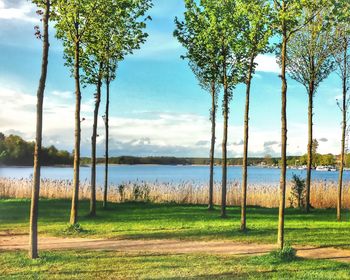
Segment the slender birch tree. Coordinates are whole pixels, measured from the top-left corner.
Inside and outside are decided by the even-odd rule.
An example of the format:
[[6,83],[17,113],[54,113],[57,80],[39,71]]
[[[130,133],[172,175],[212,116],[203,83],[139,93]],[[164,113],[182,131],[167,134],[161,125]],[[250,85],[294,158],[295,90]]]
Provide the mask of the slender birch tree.
[[268,46],[270,37],[272,36],[272,18],[270,1],[265,0],[240,0],[237,5],[239,16],[241,19],[243,33],[242,36],[242,47],[244,50],[248,63],[245,77],[246,91],[246,98],[244,120],[244,143],[242,175],[242,189],[241,212],[241,230],[246,231],[246,215],[247,193],[247,180],[248,152],[249,130],[249,118],[250,100],[251,84],[256,66],[255,60],[258,55],[269,51],[271,49]]
[[[99,47],[95,48],[94,47],[99,45],[101,37],[97,36],[96,40],[93,44],[93,48],[90,49],[89,43],[87,46],[86,53],[88,56],[87,62],[82,64],[85,72],[86,78],[85,76],[86,83],[91,84],[96,86],[96,93],[94,93],[94,97],[95,103],[93,117],[93,130],[91,140],[91,182],[90,211],[89,215],[93,218],[96,214],[96,148],[97,136],[98,116],[101,99],[101,92],[103,75],[104,67],[104,60]],[[95,31],[98,33],[102,31]],[[90,53],[93,55],[88,55]]]
[[[277,242],[280,249],[283,249],[284,245],[284,226],[285,210],[286,188],[286,173],[287,165],[286,166],[287,153],[287,77],[286,73],[287,67],[287,49],[291,36],[307,25],[320,10],[321,5],[315,5],[313,0],[274,0],[274,23],[275,31],[279,34],[280,38],[278,57],[281,67],[281,72],[280,77],[282,82],[281,95],[281,170],[279,196],[279,211],[278,234],[278,238]],[[302,17],[304,7],[313,5],[312,14],[307,18]]]
[[184,17],[184,21],[179,21],[177,17],[175,20],[176,28],[174,35],[186,49],[188,53],[181,57],[189,60],[189,65],[199,82],[200,86],[211,94],[211,108],[210,112],[211,128],[210,161],[209,191],[208,202],[208,209],[213,211],[214,207],[213,199],[214,187],[214,159],[215,155],[216,127],[217,100],[220,83],[219,78],[220,77],[219,73],[220,67],[219,62],[220,48],[218,47],[220,42],[219,38],[212,36],[208,33],[208,29],[210,26],[210,20],[206,11],[198,6],[194,0],[185,0],[186,11]]
[[115,79],[117,64],[116,60],[111,60],[109,57],[107,65],[107,69],[105,78],[106,90],[106,95],[105,114],[103,117],[105,128],[105,159],[104,178],[104,182],[103,203],[103,208],[107,208],[108,200],[108,182],[109,160],[109,119],[110,97],[110,87],[111,81]]
[[75,81],[75,132],[74,155],[74,165],[73,188],[72,201],[70,217],[70,224],[75,225],[78,220],[79,183],[80,163],[81,122],[81,117],[80,113],[81,109],[81,64],[85,54],[83,46],[89,42],[89,35],[92,33],[88,31],[94,28],[93,23],[98,21],[93,18],[99,14],[96,12],[103,1],[101,0],[96,1],[86,0],[57,0],[56,7],[56,14],[55,18],[56,24],[56,36],[63,41],[64,51],[66,61],[66,65],[70,67]]
[[336,30],[335,35],[335,40],[337,48],[334,54],[334,58],[337,68],[337,73],[341,79],[342,83],[342,97],[341,102],[337,101],[337,103],[342,113],[342,129],[340,162],[340,166],[338,182],[337,205],[337,220],[342,221],[342,207],[343,185],[343,173],[346,160],[346,145],[348,134],[348,113],[350,102],[349,95],[348,97],[350,74],[350,27],[349,23],[350,11],[350,2],[346,0],[331,0],[333,10],[328,13],[327,18],[331,26],[335,27]]
[[337,101],[339,107],[342,113],[342,129],[341,144],[340,163],[338,183],[337,208],[337,220],[341,221],[342,200],[343,188],[343,176],[344,168],[346,160],[346,139],[348,136],[348,113],[349,109],[350,101],[348,94],[349,89],[350,73],[350,27],[348,23],[344,23],[337,26],[337,31],[335,35],[338,48],[334,55],[334,59],[336,63],[337,67],[337,72],[342,82],[342,98],[339,103],[339,101]]
[[[311,173],[313,162],[312,156],[313,146],[313,111],[314,97],[321,82],[325,80],[334,69],[335,64],[332,55],[335,46],[333,33],[334,29],[328,26],[327,22],[323,20],[325,17],[324,12],[318,14],[310,20],[309,24],[304,27],[296,33],[291,36],[287,51],[287,70],[291,78],[302,84],[306,89],[308,96],[308,145],[307,152],[308,156],[307,165],[306,192],[306,200],[305,209],[307,213],[310,211],[310,195]],[[302,17],[309,18],[312,13],[311,8],[306,8]]]
[[244,80],[245,65],[247,65],[241,39],[242,31],[240,19],[237,10],[237,0],[225,0],[217,1],[203,0],[202,5],[210,20],[210,24],[208,28],[208,41],[213,37],[218,38],[220,51],[218,62],[220,66],[220,81],[223,88],[223,95],[222,112],[224,121],[223,126],[222,153],[222,186],[221,209],[221,217],[226,219],[227,215],[226,211],[227,197],[227,147],[228,137],[229,107],[235,87]]
[[112,27],[118,27],[118,22],[113,22],[113,26],[110,22],[116,18],[115,15],[116,11],[110,1],[104,1],[95,12],[99,15],[92,18],[96,21],[90,23],[95,27],[89,29],[89,40],[86,45],[85,54],[86,52],[84,64],[82,63],[85,75],[83,79],[85,83],[94,85],[96,89],[94,96],[95,103],[93,117],[93,128],[91,140],[91,186],[90,207],[90,211],[89,215],[93,218],[96,214],[96,150],[98,121],[99,109],[101,101],[101,92],[103,80],[109,62],[106,51],[106,45],[109,44],[111,31]]
[[105,158],[103,207],[107,209],[108,197],[108,172],[109,150],[109,118],[110,96],[110,84],[116,77],[116,73],[118,62],[123,60],[128,55],[133,54],[134,50],[140,49],[142,44],[146,42],[148,35],[145,31],[147,21],[151,20],[150,16],[146,15],[147,12],[153,5],[151,0],[106,0],[106,5],[110,15],[109,19],[106,19],[109,40],[106,41],[102,49],[105,55],[106,65],[105,64],[104,78],[106,85],[106,97],[105,114],[103,117],[105,125]]
[[[117,62],[136,49],[146,40],[147,34],[142,31],[146,26],[145,22],[149,17],[143,18],[146,12],[151,6],[151,2],[147,0],[137,1],[133,1],[127,0],[123,1],[113,0],[104,0],[96,12],[100,14],[93,18],[98,21],[92,23],[94,28],[88,29],[91,33],[89,36],[90,40],[86,46],[86,52],[88,58],[84,68],[87,78],[88,83],[96,85],[94,117],[93,124],[93,131],[91,141],[92,150],[91,163],[91,187],[90,210],[90,216],[96,216],[96,146],[99,108],[101,100],[101,89],[103,80],[105,79],[107,88],[106,105],[106,113],[104,119],[106,127],[106,154],[108,158],[108,124],[110,82],[115,76]],[[105,184],[106,184],[108,173],[108,159],[106,157],[105,173]],[[104,207],[107,203],[107,194],[105,185],[104,200]]]
[[43,45],[42,48],[42,56],[41,75],[37,92],[36,125],[36,137],[34,155],[34,171],[30,212],[30,226],[29,233],[30,231],[29,244],[29,256],[31,259],[35,259],[39,257],[38,252],[38,216],[40,185],[41,176],[40,175],[41,168],[42,146],[43,115],[43,105],[47,74],[48,66],[49,46],[49,24],[51,9],[51,0],[33,0],[32,2],[37,5],[39,9],[37,13],[42,16],[41,21],[43,25],[43,30],[41,34],[39,25],[35,27],[36,32],[35,34],[38,39],[42,40]]

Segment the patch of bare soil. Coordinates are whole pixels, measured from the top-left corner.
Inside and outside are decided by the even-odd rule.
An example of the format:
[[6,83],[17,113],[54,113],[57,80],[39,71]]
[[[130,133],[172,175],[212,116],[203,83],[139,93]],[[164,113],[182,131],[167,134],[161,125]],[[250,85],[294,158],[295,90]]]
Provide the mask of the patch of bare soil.
[[[240,243],[225,241],[210,241],[206,242],[198,241],[170,240],[126,240],[98,239],[76,238],[48,237],[39,237],[39,250],[66,250],[70,249],[79,250],[108,250],[129,253],[145,252],[152,253],[187,254],[194,253],[215,254],[238,255],[253,255],[251,256],[266,254],[272,250],[276,249],[276,245],[266,244],[258,244]],[[350,262],[350,250],[343,250],[329,247],[325,248],[305,247],[297,246],[297,255],[304,258],[333,260],[345,262]],[[28,250],[29,235],[18,235],[5,232],[0,232],[0,251]]]

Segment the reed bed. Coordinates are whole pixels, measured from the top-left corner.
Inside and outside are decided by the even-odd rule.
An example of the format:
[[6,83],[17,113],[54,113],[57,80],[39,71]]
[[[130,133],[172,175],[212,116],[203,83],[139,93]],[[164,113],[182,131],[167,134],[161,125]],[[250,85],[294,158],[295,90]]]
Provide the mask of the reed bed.
[[[177,183],[175,182],[164,183],[160,182],[153,182],[135,181],[133,182],[128,182],[118,185],[109,185],[109,191],[108,200],[112,202],[135,201],[147,201],[157,203],[165,203],[169,202],[187,204],[206,204],[208,200],[208,185],[198,183],[191,181]],[[248,195],[247,204],[253,206],[267,207],[269,208],[278,207],[278,184],[252,184],[248,186]],[[311,204],[316,208],[335,208],[337,199],[337,183],[329,181],[318,181],[312,183],[311,192]],[[22,179],[0,178],[0,198],[5,198],[28,199],[31,195],[32,179]],[[54,199],[70,199],[72,192],[72,181],[68,180],[56,180],[42,179],[40,194],[41,198]],[[227,199],[228,205],[235,206],[239,206],[241,199],[241,185],[237,182],[229,182],[228,187]],[[90,199],[90,185],[88,181],[82,181],[80,184],[80,191],[79,195],[80,199]],[[344,185],[343,200],[343,208],[350,208],[350,191],[349,182]],[[221,203],[221,186],[219,182],[215,182],[214,203],[218,205]],[[288,181],[287,188],[286,206],[290,208],[290,203],[289,199],[291,190],[291,183]],[[101,186],[97,186],[97,199],[102,200],[103,194],[103,190]]]

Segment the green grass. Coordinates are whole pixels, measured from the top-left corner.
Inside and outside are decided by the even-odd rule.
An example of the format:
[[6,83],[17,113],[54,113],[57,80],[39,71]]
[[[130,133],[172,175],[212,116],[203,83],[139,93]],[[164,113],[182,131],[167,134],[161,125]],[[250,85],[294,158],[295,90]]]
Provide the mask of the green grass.
[[[70,251],[40,252],[40,259],[32,261],[28,259],[25,252],[0,252],[0,279],[350,279],[350,265],[331,261],[306,260],[298,258],[290,262],[282,261],[272,254],[258,257],[223,256],[203,254],[179,254],[125,253],[106,251]],[[41,234],[60,236],[72,235],[81,237],[150,239],[167,238],[202,240],[226,240],[267,243],[276,243],[277,209],[255,208],[248,208],[248,232],[239,232],[240,208],[228,208],[229,219],[220,219],[218,209],[209,213],[205,206],[137,203],[110,204],[108,210],[103,210],[98,203],[98,214],[96,218],[88,217],[89,202],[85,201],[80,202],[79,211],[79,220],[81,227],[77,230],[68,230],[70,201],[60,200],[40,200],[39,229]],[[350,226],[348,222],[339,223],[335,221],[335,209],[313,210],[311,214],[305,214],[295,209],[286,209],[286,241],[292,244],[303,244],[307,245],[349,247],[348,236]],[[0,200],[0,231],[8,230],[15,233],[23,233],[28,231],[28,217],[30,200]]]
[[0,279],[318,279],[350,279],[350,265],[326,261],[321,261],[297,259],[291,262],[279,261],[270,255],[259,257],[239,257],[207,255],[173,255],[151,254],[127,254],[103,251],[66,251],[62,252],[42,252],[39,260],[29,260],[24,253],[19,252],[13,253],[0,253]]
[[[96,218],[87,217],[89,205],[88,201],[81,201],[79,207],[79,222],[83,230],[77,233],[67,231],[69,218],[70,201],[60,200],[40,200],[40,206],[39,233],[47,235],[66,236],[71,234],[75,235],[102,238],[157,239],[162,238],[168,238],[202,240],[225,240],[266,243],[276,243],[278,209],[254,208],[249,208],[247,213],[249,230],[244,233],[239,230],[240,216],[240,211],[238,207],[228,209],[228,219],[220,219],[219,214],[219,209],[209,213],[205,206],[137,203],[109,204],[109,210],[103,210],[99,204]],[[309,214],[303,213],[296,209],[286,209],[286,241],[292,244],[298,244],[320,246],[332,246],[346,248],[350,248],[349,241],[350,223],[345,221],[341,223],[335,221],[336,214],[334,209],[314,210]],[[0,200],[0,231],[7,230],[22,233],[28,231],[28,218],[30,202],[26,200]],[[346,213],[344,218],[348,218]]]

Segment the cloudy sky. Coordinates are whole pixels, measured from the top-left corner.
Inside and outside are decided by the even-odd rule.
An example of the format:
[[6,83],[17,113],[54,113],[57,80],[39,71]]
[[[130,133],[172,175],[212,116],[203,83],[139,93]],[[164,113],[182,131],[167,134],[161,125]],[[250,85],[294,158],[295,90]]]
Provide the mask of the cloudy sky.
[[[183,0],[154,0],[154,6],[150,12],[153,19],[147,27],[149,38],[146,44],[132,56],[127,57],[119,66],[116,80],[112,86],[111,115],[111,155],[168,156],[207,156],[209,151],[210,129],[209,113],[210,105],[210,95],[201,89],[186,62],[179,58],[185,51],[172,36],[175,16],[181,16],[183,12]],[[41,53],[41,43],[35,37],[33,28],[39,21],[34,8],[27,0],[0,0],[0,98],[1,102],[0,119],[0,130],[6,134],[16,134],[33,141],[35,133],[35,95],[40,73]],[[251,120],[250,156],[280,155],[280,80],[278,76],[279,68],[275,61],[275,57],[271,54],[258,57],[259,66],[253,82],[251,106]],[[74,127],[74,84],[69,72],[64,66],[63,54],[60,42],[53,38],[56,30],[52,29],[48,79],[45,102],[44,127],[44,145],[52,145],[71,151],[73,147]],[[341,84],[335,73],[320,87],[315,98],[314,134],[320,143],[319,153],[338,153],[340,149],[340,111],[335,103],[341,92]],[[288,155],[299,155],[306,152],[307,138],[307,96],[304,88],[289,78],[288,107]],[[243,149],[242,142],[243,130],[244,86],[236,88],[231,106],[229,137],[229,156],[240,157]],[[82,117],[87,118],[82,124],[82,154],[87,157],[90,153],[90,139],[92,131],[93,97],[94,88],[84,88],[83,93]],[[103,156],[104,131],[102,117],[99,122],[98,155]],[[222,116],[218,117],[217,156],[220,156],[220,146],[222,131]],[[105,113],[102,101],[101,116]]]

